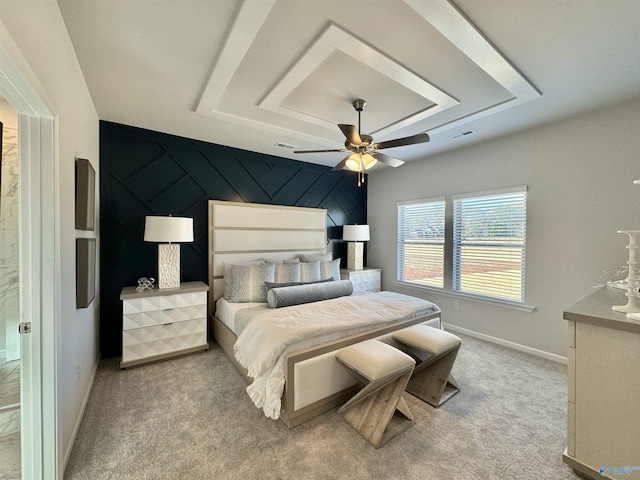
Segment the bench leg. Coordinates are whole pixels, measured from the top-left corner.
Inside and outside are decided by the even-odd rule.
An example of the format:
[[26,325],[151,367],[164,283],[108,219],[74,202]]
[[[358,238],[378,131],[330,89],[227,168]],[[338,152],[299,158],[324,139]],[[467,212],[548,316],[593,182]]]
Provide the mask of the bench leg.
[[373,447],[378,448],[414,424],[414,419],[403,396],[404,390],[411,375],[411,371],[407,371],[399,376],[384,381],[374,382],[366,386],[337,411],[348,424],[364,437]]
[[450,374],[460,346],[458,346],[453,349],[445,353],[430,361],[429,359],[417,365],[411,378],[407,386],[406,391],[437,408],[461,390],[456,381]]

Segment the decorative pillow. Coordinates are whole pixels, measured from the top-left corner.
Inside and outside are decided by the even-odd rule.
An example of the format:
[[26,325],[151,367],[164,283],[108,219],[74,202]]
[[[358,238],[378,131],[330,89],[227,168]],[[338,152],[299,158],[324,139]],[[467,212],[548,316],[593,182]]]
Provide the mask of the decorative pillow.
[[230,284],[231,289],[229,301],[233,303],[258,302],[266,302],[266,293],[265,282],[274,282],[275,264],[247,265],[231,265]]
[[331,261],[333,257],[331,252],[324,254],[299,254],[298,257],[302,262],[326,261]]
[[330,278],[313,282],[304,282],[306,283],[298,282],[265,282],[265,288],[268,295],[269,289],[284,287],[291,286],[305,285],[323,283],[334,281]]
[[270,289],[283,287],[301,285],[301,283],[299,282],[265,282],[265,288],[267,292],[267,295]]
[[353,286],[350,280],[341,280],[322,283],[318,283],[303,285],[274,288],[268,291],[267,298],[267,302],[270,308],[277,308],[330,299],[351,295],[353,292]]
[[331,278],[327,279],[325,279],[316,281],[308,282],[301,282],[299,283],[300,285],[315,284],[331,282],[334,280]]
[[331,279],[338,282],[341,278],[340,267],[340,258],[336,259],[331,261],[320,262],[320,267],[321,279]]
[[230,301],[231,295],[231,269],[232,265],[238,265],[247,266],[256,265],[260,265],[264,263],[264,259],[258,259],[258,260],[246,262],[236,263],[223,262],[224,293],[224,298]]
[[275,282],[300,282],[301,264],[299,261],[294,263],[275,263]]
[[320,269],[320,261],[315,261],[313,262],[304,262],[300,264],[300,282],[306,283],[318,281],[322,279]]
[[293,257],[293,258],[281,260],[275,259],[265,259],[264,262],[269,263],[300,263],[300,259],[297,257]]

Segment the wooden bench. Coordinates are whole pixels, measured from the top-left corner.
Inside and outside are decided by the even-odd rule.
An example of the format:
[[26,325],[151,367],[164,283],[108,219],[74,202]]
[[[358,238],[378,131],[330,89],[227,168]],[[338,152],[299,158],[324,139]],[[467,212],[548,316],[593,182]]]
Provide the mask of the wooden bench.
[[461,390],[451,375],[451,371],[461,344],[461,339],[453,334],[436,328],[423,325],[415,325],[398,331],[393,334],[393,340],[399,344],[403,351],[412,357],[416,362],[416,367],[406,387],[406,391],[437,408]]
[[414,424],[414,419],[403,396],[404,391],[415,366],[415,361],[409,356],[389,345],[376,340],[368,340],[339,350],[335,357],[348,368],[365,386],[353,397],[338,410],[338,414],[373,446],[378,448]]

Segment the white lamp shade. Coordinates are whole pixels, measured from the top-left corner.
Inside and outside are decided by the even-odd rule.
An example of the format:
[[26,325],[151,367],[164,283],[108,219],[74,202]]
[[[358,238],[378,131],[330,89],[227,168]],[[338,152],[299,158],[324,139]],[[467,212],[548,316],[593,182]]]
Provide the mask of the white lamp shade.
[[362,170],[364,165],[364,170],[368,170],[372,167],[377,163],[377,159],[369,154],[364,154],[362,155],[354,153],[349,158],[346,163],[346,165],[350,170],[358,172]]
[[369,225],[343,225],[343,240],[348,241],[370,241],[370,236]]
[[147,216],[145,219],[144,241],[151,242],[167,243],[178,242],[194,242],[193,231],[193,219],[185,217],[161,216]]

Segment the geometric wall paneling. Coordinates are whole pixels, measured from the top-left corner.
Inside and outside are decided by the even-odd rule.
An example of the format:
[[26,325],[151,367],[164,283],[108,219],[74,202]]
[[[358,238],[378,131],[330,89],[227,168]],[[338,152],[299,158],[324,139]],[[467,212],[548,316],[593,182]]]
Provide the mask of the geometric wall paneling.
[[101,350],[103,357],[121,355],[122,314],[119,296],[122,287],[136,285],[139,277],[157,277],[157,244],[143,241],[144,217],[148,215],[171,215],[192,217],[194,221],[194,243],[181,243],[181,281],[208,281],[207,250],[207,200],[216,200],[323,208],[327,210],[327,239],[335,257],[346,257],[345,247],[341,237],[343,224],[366,223],[366,184],[358,189],[354,172],[345,171],[335,172],[327,167],[267,155],[108,122],[100,121],[100,225]]

